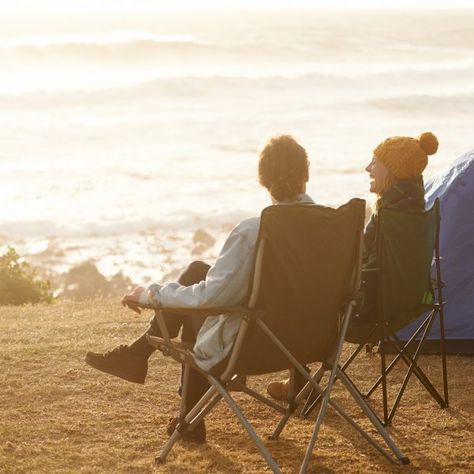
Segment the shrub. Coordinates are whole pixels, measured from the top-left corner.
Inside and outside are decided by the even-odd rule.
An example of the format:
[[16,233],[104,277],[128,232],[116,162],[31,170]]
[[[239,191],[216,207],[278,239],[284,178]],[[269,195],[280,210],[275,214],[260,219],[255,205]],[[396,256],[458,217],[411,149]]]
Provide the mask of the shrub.
[[52,302],[53,296],[50,290],[50,282],[39,279],[35,270],[22,258],[18,254],[12,247],[8,247],[7,252],[0,256],[0,305],[19,305],[27,303]]

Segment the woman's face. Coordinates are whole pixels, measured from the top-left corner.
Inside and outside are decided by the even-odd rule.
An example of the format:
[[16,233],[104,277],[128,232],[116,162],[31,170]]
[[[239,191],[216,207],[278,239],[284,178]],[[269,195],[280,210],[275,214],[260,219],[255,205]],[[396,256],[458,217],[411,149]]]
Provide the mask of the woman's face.
[[370,192],[375,193],[379,195],[383,194],[389,177],[389,171],[385,165],[381,162],[374,156],[372,160],[369,164],[365,169],[368,172],[371,179],[370,184]]

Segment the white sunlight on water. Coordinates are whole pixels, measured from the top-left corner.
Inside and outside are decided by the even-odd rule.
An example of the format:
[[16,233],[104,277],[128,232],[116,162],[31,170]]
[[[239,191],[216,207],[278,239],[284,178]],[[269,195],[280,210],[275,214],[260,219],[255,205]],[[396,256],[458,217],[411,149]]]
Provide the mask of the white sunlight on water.
[[125,11],[132,4],[122,1],[123,11],[96,12],[93,23],[83,2],[81,16],[54,11],[55,2],[42,2],[55,14],[34,17],[19,13],[28,3],[15,3],[16,21],[0,18],[0,124],[2,180],[0,190],[0,245],[12,244],[33,255],[44,255],[41,263],[61,272],[84,258],[94,258],[103,272],[110,274],[122,268],[138,280],[162,275],[192,258],[190,242],[196,228],[205,228],[219,240],[204,258],[212,258],[230,227],[246,216],[255,215],[270,201],[255,179],[258,149],[267,137],[276,133],[293,133],[307,149],[311,160],[310,194],[321,204],[338,205],[353,196],[369,197],[364,167],[379,141],[394,134],[416,135],[428,129],[438,134],[441,146],[438,154],[431,158],[425,175],[434,174],[472,146],[472,112],[474,105],[474,12],[276,12],[195,12]]

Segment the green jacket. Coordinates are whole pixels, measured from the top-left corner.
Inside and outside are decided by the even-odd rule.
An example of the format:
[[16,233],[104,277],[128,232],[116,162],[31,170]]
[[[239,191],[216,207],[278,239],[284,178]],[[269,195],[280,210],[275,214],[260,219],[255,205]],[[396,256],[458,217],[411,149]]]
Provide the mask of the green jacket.
[[[423,177],[417,177],[398,181],[396,185],[383,194],[380,198],[376,209],[389,208],[401,210],[409,212],[422,212],[425,207],[424,190]],[[362,307],[352,320],[346,336],[347,341],[355,343],[367,342],[367,336],[373,327],[374,316],[377,310],[377,279],[376,274],[372,272],[367,272],[363,278],[363,291],[364,295]],[[377,218],[378,216],[376,211],[372,216],[367,225],[364,234],[364,253],[363,268],[368,269],[377,267],[377,247],[376,236]],[[376,332],[372,332],[372,342],[376,342],[379,336]]]
[[[425,208],[424,189],[424,185],[422,176],[397,181],[397,184],[385,192],[380,198],[378,204],[378,209],[383,208],[389,208],[401,210],[409,212],[422,212]],[[377,213],[373,213],[365,229],[364,236],[364,268],[372,268],[376,267],[376,235]]]

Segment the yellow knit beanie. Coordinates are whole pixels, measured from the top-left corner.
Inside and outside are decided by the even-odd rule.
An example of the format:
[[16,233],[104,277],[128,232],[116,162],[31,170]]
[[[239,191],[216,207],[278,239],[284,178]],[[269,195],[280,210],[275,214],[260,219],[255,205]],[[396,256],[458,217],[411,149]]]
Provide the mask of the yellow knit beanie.
[[429,155],[436,153],[438,146],[438,141],[435,135],[430,132],[424,132],[417,138],[394,136],[385,140],[374,149],[374,156],[384,164],[395,178],[400,179],[404,179],[421,175],[427,164]]

